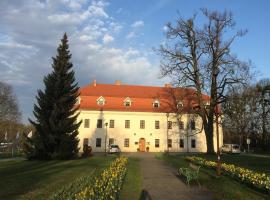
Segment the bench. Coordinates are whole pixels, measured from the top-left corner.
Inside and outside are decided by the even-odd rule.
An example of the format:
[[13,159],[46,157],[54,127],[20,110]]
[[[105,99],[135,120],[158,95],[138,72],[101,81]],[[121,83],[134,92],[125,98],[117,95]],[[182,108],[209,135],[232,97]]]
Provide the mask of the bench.
[[181,177],[181,175],[185,177],[188,185],[189,186],[190,181],[195,180],[196,180],[199,186],[200,186],[200,184],[198,180],[199,173],[200,167],[200,166],[195,165],[191,163],[189,164],[189,168],[179,168],[178,173]]

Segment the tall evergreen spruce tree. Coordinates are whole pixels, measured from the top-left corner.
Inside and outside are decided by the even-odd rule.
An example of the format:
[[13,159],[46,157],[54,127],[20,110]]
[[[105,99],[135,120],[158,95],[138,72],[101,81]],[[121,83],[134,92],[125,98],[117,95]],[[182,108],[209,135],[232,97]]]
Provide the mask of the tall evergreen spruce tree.
[[58,159],[70,159],[75,157],[78,152],[78,129],[81,123],[82,122],[77,122],[78,113],[75,112],[79,109],[74,107],[77,98],[79,94],[79,90],[78,85],[75,81],[74,71],[72,69],[73,65],[70,60],[71,58],[69,51],[68,39],[66,33],[65,33],[57,50],[57,54],[55,58],[53,57],[53,61],[52,66],[53,70],[51,73],[44,77],[45,91],[38,90],[37,100],[37,104],[34,105],[34,111],[33,111],[36,121],[29,119],[30,123],[34,126],[36,130],[32,138],[28,138],[25,148],[29,159],[39,159],[43,160]]

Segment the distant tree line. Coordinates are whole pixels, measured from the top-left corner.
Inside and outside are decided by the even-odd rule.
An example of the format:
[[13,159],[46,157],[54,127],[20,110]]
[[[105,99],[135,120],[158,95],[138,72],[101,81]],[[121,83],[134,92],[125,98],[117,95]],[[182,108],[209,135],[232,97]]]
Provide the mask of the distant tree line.
[[240,144],[242,148],[247,148],[247,144],[246,139],[249,138],[251,139],[251,147],[255,148],[259,150],[270,150],[270,84],[270,79],[262,79],[256,83],[245,87],[240,87],[231,89],[228,93],[227,101],[223,105],[223,112],[224,116],[223,120],[224,136],[224,142],[229,143],[236,143]]
[[[12,146],[16,145],[16,149],[21,149],[23,145],[24,139],[23,135],[24,135],[30,132],[34,128],[30,125],[26,125],[21,122],[21,114],[16,96],[11,85],[7,83],[3,82],[0,81],[0,145],[0,152],[6,152],[11,151]],[[8,147],[5,145],[9,143]]]

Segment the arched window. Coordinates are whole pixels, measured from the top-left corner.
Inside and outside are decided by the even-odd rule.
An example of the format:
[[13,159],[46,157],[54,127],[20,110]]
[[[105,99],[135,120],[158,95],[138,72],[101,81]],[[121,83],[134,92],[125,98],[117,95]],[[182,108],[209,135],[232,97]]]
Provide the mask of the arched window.
[[101,106],[105,105],[105,98],[101,96],[97,99],[97,104]]

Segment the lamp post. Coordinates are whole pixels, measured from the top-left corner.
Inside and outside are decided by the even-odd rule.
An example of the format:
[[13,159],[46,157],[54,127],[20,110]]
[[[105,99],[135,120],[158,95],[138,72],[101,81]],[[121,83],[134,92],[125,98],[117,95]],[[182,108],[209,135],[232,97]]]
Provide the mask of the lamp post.
[[169,155],[169,148],[168,141],[169,141],[168,138],[169,140],[168,134],[169,130],[168,129],[168,123],[169,113],[166,113],[167,121],[167,152]]
[[106,128],[105,141],[105,157],[107,154],[107,147],[106,149],[107,145],[107,131],[108,123],[106,122],[105,124]]
[[215,113],[216,123],[216,130],[217,146],[217,174],[219,177],[221,173],[221,169],[220,154],[219,135],[219,129],[218,114],[218,105],[216,105]]

